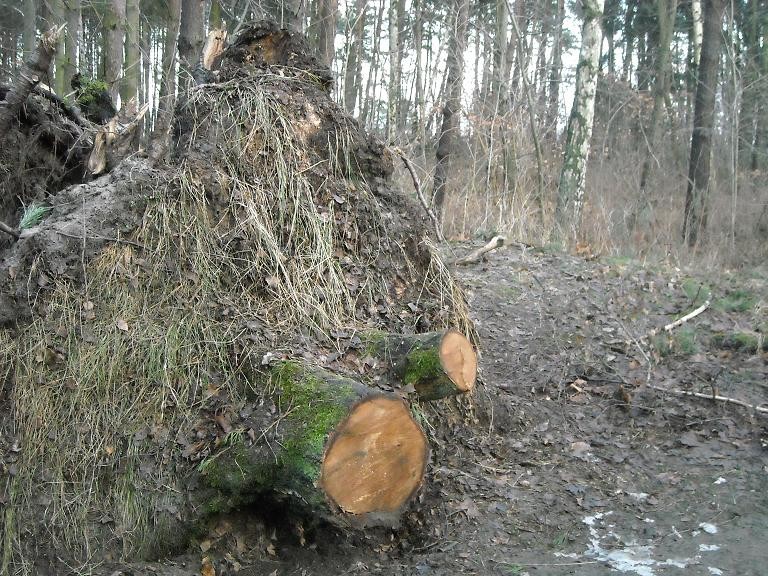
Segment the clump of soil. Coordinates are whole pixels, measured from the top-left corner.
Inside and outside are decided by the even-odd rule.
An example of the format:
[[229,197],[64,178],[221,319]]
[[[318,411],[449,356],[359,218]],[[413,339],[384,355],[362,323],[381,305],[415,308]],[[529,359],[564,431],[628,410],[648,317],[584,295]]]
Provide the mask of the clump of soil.
[[236,503],[218,500],[199,485],[198,469],[208,456],[237,442],[250,442],[279,422],[281,407],[266,399],[263,369],[271,360],[295,357],[377,384],[355,331],[367,329],[412,333],[452,326],[472,335],[462,295],[429,243],[420,213],[391,182],[392,160],[383,145],[362,132],[330,99],[315,60],[296,51],[303,46],[293,35],[261,24],[243,33],[207,84],[192,87],[180,100],[175,128],[176,146],[170,166],[155,167],[142,157],[126,160],[107,176],[55,193],[51,215],[4,252],[0,271],[0,296],[4,309],[0,339],[6,383],[3,399],[13,419],[1,422],[12,470],[0,485],[0,498],[10,511],[0,519],[6,537],[0,545],[2,563],[38,573],[61,571],[60,561],[86,563],[156,557],[184,549],[192,538],[204,536],[217,514],[227,513]]

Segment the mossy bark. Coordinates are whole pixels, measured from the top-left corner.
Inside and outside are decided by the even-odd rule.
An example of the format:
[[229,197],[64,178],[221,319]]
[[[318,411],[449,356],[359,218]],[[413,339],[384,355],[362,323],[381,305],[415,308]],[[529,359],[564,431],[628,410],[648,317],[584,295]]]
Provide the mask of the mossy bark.
[[[476,359],[468,341],[456,332],[451,330],[440,332],[433,332],[411,335],[391,334],[372,332],[362,336],[369,353],[379,358],[385,362],[393,378],[399,383],[406,386],[413,386],[415,392],[421,400],[430,401],[458,395],[471,391],[475,382]],[[474,367],[469,370],[470,376],[466,377],[457,370],[452,370],[446,365],[444,356],[445,340],[448,335],[466,340],[464,353],[471,354]]]
[[[227,511],[253,501],[265,495],[289,502],[308,515],[346,526],[356,523],[336,505],[323,484],[323,464],[328,448],[335,437],[343,434],[344,425],[364,403],[385,400],[407,413],[408,409],[397,396],[384,394],[348,378],[296,362],[285,362],[272,369],[268,379],[276,411],[271,421],[265,421],[259,437],[254,443],[242,435],[231,433],[220,450],[202,463],[199,469],[204,484],[213,490],[206,496],[202,511],[208,515]],[[380,510],[372,509],[356,515],[368,525],[379,523]],[[422,480],[427,454],[424,440],[423,456],[418,483]],[[396,523],[391,513],[383,524]]]

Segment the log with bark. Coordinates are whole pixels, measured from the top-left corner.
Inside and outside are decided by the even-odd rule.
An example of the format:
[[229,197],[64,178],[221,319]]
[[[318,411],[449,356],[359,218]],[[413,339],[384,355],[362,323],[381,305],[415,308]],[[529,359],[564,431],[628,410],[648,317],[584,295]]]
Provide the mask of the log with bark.
[[384,361],[390,372],[394,381],[406,386],[411,386],[421,400],[430,401],[471,392],[475,386],[477,371],[477,355],[470,341],[460,332],[451,329],[445,331],[411,335],[372,333],[363,335],[362,339],[367,344],[369,352]]
[[504,236],[495,236],[485,245],[473,251],[467,255],[456,260],[455,265],[466,265],[479,262],[485,258],[486,254],[505,245],[506,239]]
[[214,492],[206,504],[209,511],[219,511],[247,504],[255,498],[266,493],[287,499],[289,503],[302,508],[305,516],[326,520],[338,526],[394,526],[422,483],[429,454],[426,437],[401,398],[368,387],[351,379],[296,362],[284,362],[271,369],[270,381],[276,416],[263,424],[250,441],[242,435],[228,439],[221,450],[199,466],[203,480]]

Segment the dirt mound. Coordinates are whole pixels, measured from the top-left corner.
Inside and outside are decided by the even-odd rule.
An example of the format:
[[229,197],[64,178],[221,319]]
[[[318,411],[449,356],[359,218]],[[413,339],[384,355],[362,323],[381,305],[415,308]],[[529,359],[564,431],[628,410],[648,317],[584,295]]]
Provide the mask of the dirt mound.
[[[3,311],[0,339],[6,385],[1,400],[13,419],[3,421],[3,461],[12,471],[0,492],[9,512],[3,516],[2,566],[13,564],[23,573],[61,573],[60,561],[86,563],[153,557],[182,550],[193,537],[204,535],[216,518],[239,506],[253,506],[258,494],[222,494],[203,478],[213,458],[269,439],[292,408],[291,399],[277,394],[268,370],[274,361],[296,359],[387,388],[358,334],[372,329],[405,334],[452,327],[472,336],[462,295],[430,245],[420,213],[391,183],[392,160],[383,145],[367,135],[330,100],[325,81],[297,38],[268,24],[248,29],[225,55],[208,83],[192,87],[180,100],[175,127],[175,149],[170,166],[155,167],[141,157],[124,161],[107,176],[56,192],[49,216],[5,251],[0,269],[0,301]],[[445,403],[443,426],[462,419],[462,405]],[[428,422],[430,409],[418,410]]]

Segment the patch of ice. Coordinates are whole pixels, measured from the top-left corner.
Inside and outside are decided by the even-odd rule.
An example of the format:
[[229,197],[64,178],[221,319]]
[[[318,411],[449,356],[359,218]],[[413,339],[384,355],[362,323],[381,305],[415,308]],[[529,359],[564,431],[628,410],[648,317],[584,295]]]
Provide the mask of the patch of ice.
[[554,555],[555,557],[573,559],[579,559],[580,555],[575,553],[571,553],[555,552]]
[[711,544],[713,545],[705,544],[699,544],[699,550],[702,551],[716,551],[720,549],[719,545]]
[[699,526],[703,531],[709,534],[714,534],[718,533],[718,529],[716,525],[715,525],[711,523],[703,522],[699,524]]
[[725,573],[721,570],[715,567],[708,567],[708,571],[713,575],[716,576],[720,576],[724,574]]
[[678,567],[679,568],[684,568],[689,567],[687,566],[693,562],[689,557],[684,559],[668,559],[661,563],[661,565]]
[[722,477],[718,477],[714,482],[715,485],[723,484],[727,482],[727,480],[726,479]]

